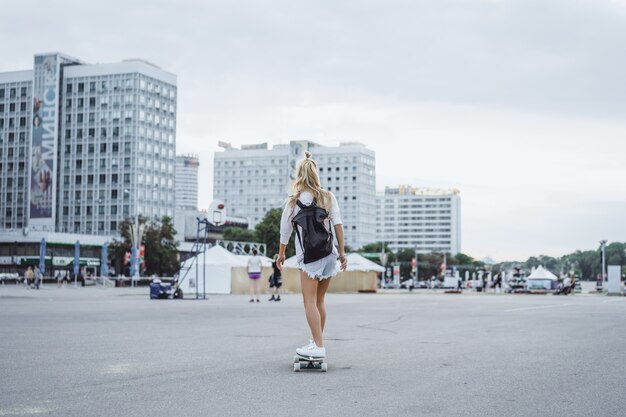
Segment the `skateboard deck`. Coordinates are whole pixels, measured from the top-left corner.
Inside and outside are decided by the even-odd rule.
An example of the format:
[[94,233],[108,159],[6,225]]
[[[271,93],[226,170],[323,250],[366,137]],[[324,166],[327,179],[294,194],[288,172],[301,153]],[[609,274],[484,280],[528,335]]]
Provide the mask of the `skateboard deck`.
[[320,358],[304,357],[296,354],[294,357],[294,371],[298,372],[302,370],[319,370],[323,372],[327,372],[327,363],[325,363],[325,358]]

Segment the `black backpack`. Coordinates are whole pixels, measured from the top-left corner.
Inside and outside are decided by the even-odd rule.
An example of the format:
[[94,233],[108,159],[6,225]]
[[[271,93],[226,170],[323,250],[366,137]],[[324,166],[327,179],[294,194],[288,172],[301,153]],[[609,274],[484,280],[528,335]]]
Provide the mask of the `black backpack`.
[[[304,263],[310,263],[323,258],[331,254],[333,250],[333,236],[330,223],[327,230],[323,221],[328,218],[329,214],[327,210],[316,205],[314,200],[311,205],[307,206],[298,201],[297,204],[301,210],[293,217],[292,224],[294,227],[301,247],[304,253]],[[302,237],[301,235],[298,226],[302,229]]]

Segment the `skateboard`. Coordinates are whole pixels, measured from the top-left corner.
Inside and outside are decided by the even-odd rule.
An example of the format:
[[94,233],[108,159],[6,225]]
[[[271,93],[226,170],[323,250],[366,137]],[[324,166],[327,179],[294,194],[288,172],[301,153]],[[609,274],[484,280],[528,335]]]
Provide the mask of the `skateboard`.
[[324,358],[319,359],[303,357],[296,354],[294,357],[294,371],[298,372],[302,370],[319,370],[322,372],[327,372],[327,364],[324,360]]

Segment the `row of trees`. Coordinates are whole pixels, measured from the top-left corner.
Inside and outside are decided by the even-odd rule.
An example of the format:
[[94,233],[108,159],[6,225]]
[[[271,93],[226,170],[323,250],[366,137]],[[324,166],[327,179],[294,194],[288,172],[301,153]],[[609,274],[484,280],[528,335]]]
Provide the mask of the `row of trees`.
[[[602,262],[600,248],[594,250],[578,251],[558,257],[554,257],[542,255],[530,257],[524,262],[504,262],[495,266],[499,268],[507,268],[513,265],[519,265],[522,269],[529,270],[541,265],[556,274],[563,273],[573,273],[583,279],[594,279],[601,274]],[[626,270],[626,243],[618,242],[613,242],[605,247],[606,265],[621,265],[623,270]]]
[[[157,219],[150,220],[145,217],[139,216],[141,243],[145,249],[144,265],[142,271],[143,275],[173,276],[179,269],[178,243],[175,238],[176,233],[171,218],[167,216]],[[116,272],[129,275],[129,265],[126,254],[132,252],[132,229],[134,221],[130,219],[126,219],[118,225],[118,231],[122,240],[115,240],[109,244],[109,259]]]
[[[417,262],[419,279],[429,279],[434,276],[441,276],[441,267],[444,261],[444,253],[429,253],[427,254],[418,254],[418,264]],[[489,268],[484,262],[475,259],[468,255],[461,253],[455,255],[445,254],[445,263],[448,268],[456,267],[462,277],[467,270],[471,273],[478,270]],[[404,278],[409,278],[412,274],[412,259],[416,257],[414,249],[401,249],[395,253],[385,248],[387,264],[396,263],[400,265],[400,275]],[[383,249],[382,241],[366,245],[357,252],[365,253],[381,253]],[[381,264],[379,257],[375,257],[370,259],[379,264]]]

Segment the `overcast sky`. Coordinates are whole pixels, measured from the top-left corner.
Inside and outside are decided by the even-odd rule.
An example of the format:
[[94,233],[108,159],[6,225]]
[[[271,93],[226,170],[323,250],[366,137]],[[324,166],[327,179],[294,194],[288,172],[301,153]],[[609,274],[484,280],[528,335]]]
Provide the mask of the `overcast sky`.
[[462,251],[478,258],[521,259],[538,254],[559,255],[578,249],[596,248],[599,239],[626,241],[626,0],[556,0],[308,1],[282,0],[246,1],[225,0],[131,1],[22,1],[3,2],[3,23],[0,27],[0,71],[32,68],[34,52],[60,51],[89,62],[113,62],[132,57],[144,58],[179,76],[177,151],[200,153],[200,206],[207,207],[212,198],[212,163],[219,139],[236,145],[262,142],[285,143],[293,139],[308,139],[331,146],[345,140],[363,142],[377,153],[377,189],[400,184],[460,188],[462,199]]

